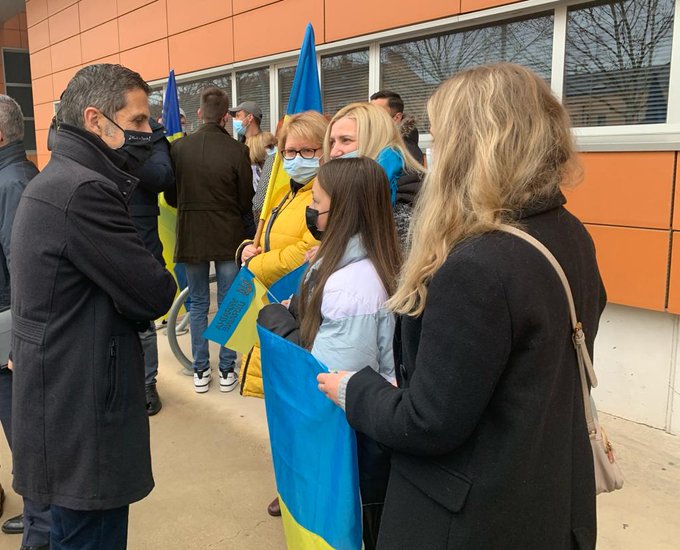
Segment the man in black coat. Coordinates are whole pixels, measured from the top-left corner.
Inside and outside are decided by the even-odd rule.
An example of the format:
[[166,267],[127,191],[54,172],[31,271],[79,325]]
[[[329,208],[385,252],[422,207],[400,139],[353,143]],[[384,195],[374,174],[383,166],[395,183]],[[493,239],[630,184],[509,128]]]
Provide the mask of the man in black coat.
[[[158,233],[158,217],[160,213],[158,202],[159,193],[174,189],[175,181],[170,158],[170,145],[165,136],[164,127],[150,118],[149,123],[152,130],[152,152],[150,158],[139,167],[132,169],[131,174],[138,178],[139,182],[129,202],[130,215],[146,247],[164,267],[163,246]],[[158,413],[162,405],[156,386],[156,378],[158,370],[158,357],[157,338],[155,324],[151,323],[148,330],[139,333],[144,353],[145,371],[145,388],[147,411],[150,416]]]
[[[24,119],[20,107],[15,100],[5,95],[0,95],[0,316],[2,325],[7,328],[11,326],[9,262],[12,225],[20,199],[28,182],[37,175],[38,171],[34,164],[27,159],[23,141],[24,131]],[[10,534],[23,533],[21,549],[38,548],[46,548],[49,543],[50,519],[49,506],[26,498],[24,502],[24,513],[5,522],[2,527],[3,532]],[[0,345],[0,420],[8,442],[11,446],[11,423],[12,381],[11,362],[9,358],[9,336],[11,332],[7,331],[7,337],[3,333]],[[0,486],[0,514],[5,493]]]
[[51,505],[53,523],[51,535],[51,549],[116,549],[126,548],[128,505],[145,497],[153,488],[149,439],[149,428],[144,391],[144,365],[138,332],[169,309],[177,289],[173,278],[146,249],[130,218],[127,203],[138,181],[127,172],[129,164],[146,161],[151,149],[147,85],[138,74],[119,65],[99,64],[80,69],[68,84],[61,101],[59,125],[50,162],[27,186],[16,214],[11,249],[14,380],[13,424],[14,488],[21,495]]

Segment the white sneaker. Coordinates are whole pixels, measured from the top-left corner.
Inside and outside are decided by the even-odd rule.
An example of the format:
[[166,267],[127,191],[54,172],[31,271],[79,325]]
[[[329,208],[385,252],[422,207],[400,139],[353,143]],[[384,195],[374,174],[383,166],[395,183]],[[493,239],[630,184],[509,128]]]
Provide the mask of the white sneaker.
[[234,371],[230,370],[225,373],[220,371],[219,381],[220,387],[220,392],[230,392],[234,390],[238,385],[238,379]]
[[195,391],[198,393],[204,393],[208,391],[211,379],[211,372],[209,368],[199,373],[195,372],[193,376]]

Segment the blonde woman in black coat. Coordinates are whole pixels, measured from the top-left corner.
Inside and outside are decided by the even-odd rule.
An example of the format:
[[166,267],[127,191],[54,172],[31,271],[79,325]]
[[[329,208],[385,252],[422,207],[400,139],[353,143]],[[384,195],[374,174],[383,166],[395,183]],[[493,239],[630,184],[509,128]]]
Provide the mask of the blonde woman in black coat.
[[588,439],[578,372],[565,293],[556,273],[541,253],[522,240],[498,230],[499,223],[511,223],[535,236],[555,255],[567,274],[591,352],[605,298],[591,239],[582,224],[565,209],[560,187],[574,177],[574,152],[567,113],[542,79],[521,66],[505,64],[477,68],[459,73],[440,87],[427,104],[433,138],[433,166],[425,181],[414,219],[413,244],[390,307],[402,315],[400,385],[397,389],[371,370],[319,376],[320,389],[343,407],[352,426],[393,450],[392,467],[378,544],[381,549],[592,549],[596,540],[595,491],[592,455]]

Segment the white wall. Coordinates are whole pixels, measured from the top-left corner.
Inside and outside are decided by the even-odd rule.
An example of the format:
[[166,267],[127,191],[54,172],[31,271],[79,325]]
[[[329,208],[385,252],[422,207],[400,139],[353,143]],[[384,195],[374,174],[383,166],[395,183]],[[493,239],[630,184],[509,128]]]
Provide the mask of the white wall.
[[594,363],[599,382],[599,387],[592,392],[599,409],[608,413],[674,433],[680,435],[680,374],[676,379],[676,367],[680,352],[680,317],[671,314],[609,304],[603,312],[595,345]]

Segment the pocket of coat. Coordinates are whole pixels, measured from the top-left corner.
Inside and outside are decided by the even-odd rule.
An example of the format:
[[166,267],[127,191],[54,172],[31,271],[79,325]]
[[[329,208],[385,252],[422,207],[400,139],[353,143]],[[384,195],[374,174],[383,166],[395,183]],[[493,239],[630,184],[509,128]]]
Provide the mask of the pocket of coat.
[[463,474],[450,470],[435,462],[426,458],[403,455],[392,455],[392,467],[399,471],[401,476],[434,501],[452,513],[460,512],[463,508],[472,484],[471,480]]
[[105,409],[109,411],[113,409],[115,401],[118,383],[118,342],[116,337],[110,338],[108,355],[106,396],[105,399]]

